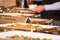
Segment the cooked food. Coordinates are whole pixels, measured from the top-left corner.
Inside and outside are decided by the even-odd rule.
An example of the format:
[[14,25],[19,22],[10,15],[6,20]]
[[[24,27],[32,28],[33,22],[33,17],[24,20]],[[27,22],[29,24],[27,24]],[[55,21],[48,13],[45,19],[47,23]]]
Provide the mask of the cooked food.
[[13,14],[9,15],[11,14],[7,15],[3,14],[5,15],[0,15],[0,24],[11,23],[16,23],[21,22],[26,23],[27,17],[23,16],[24,15],[19,15],[13,16],[11,16],[15,14]]
[[58,35],[60,35],[60,30],[56,28],[54,28],[48,29],[47,28],[43,29],[43,32],[46,33]]
[[23,29],[28,29],[26,30],[31,29],[36,29],[40,30],[44,29],[40,26],[36,24],[35,25],[29,24],[26,25],[22,24],[14,24],[10,26],[10,28],[14,28]]
[[30,23],[35,23],[38,24],[36,23],[41,24],[47,25],[52,24],[53,20],[51,19],[42,19],[34,18],[30,18]]
[[52,38],[45,38],[42,40],[52,40]]
[[15,23],[16,21],[17,20],[13,17],[9,15],[0,15],[0,24],[11,23]]
[[[9,36],[6,38],[10,38],[12,40],[41,40],[40,38],[34,38],[26,36],[20,35],[21,36],[16,35],[14,36]],[[52,38],[43,38],[42,40],[48,40],[52,40]]]

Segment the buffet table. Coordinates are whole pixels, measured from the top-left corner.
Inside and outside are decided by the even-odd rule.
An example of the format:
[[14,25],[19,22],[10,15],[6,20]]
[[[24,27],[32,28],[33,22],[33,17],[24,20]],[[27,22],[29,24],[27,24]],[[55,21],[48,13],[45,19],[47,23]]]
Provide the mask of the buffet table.
[[[21,18],[20,16],[24,15],[24,16],[33,16],[34,14],[28,15],[28,14],[19,14],[19,13],[17,13],[15,14],[14,12],[13,14],[7,13],[6,14],[0,14],[1,17],[2,19],[7,19],[7,20],[10,20],[14,18],[15,19],[18,18],[18,20],[17,20],[18,22],[15,21],[13,24],[13,21],[11,23],[4,23],[4,24],[0,24],[0,29],[3,29],[5,32],[0,32],[0,38],[6,38],[7,36],[22,35],[24,36],[32,37],[32,38],[40,38],[40,39],[43,39],[43,38],[52,38],[52,40],[60,40],[60,29],[59,29],[60,27],[59,26],[52,26],[52,25],[41,25],[41,23],[45,23],[45,20],[46,20],[48,23],[51,22],[52,23],[52,21],[47,19],[47,20],[46,19],[32,19],[32,18],[29,18],[31,20],[30,23],[26,23],[27,20],[26,20],[26,18],[23,18],[23,17]],[[26,29],[27,30],[27,29],[30,29],[31,31],[21,31],[20,29],[22,29],[23,30],[24,29],[25,30]],[[37,23],[37,24],[33,24],[33,23],[31,23],[32,22],[36,23],[36,20],[37,22],[40,22],[40,24]],[[53,35],[53,34],[49,34],[50,33],[52,32],[52,33],[55,33],[59,35]],[[22,21],[20,21],[22,19],[24,20],[23,23],[21,23]],[[43,30],[39,29],[38,28],[41,28],[42,26]],[[39,31],[39,32],[34,32],[37,29],[37,31]],[[43,31],[47,32],[47,33],[43,33]],[[9,29],[9,31],[6,31],[7,29]],[[44,28],[47,28],[47,29],[44,29]],[[5,22],[5,20],[3,20]],[[37,28],[35,28],[37,26]],[[57,27],[59,27],[58,29]],[[13,18],[10,17],[13,17]],[[15,17],[17,17],[15,18]],[[44,20],[42,21],[42,20]],[[12,26],[12,25],[14,25]],[[10,29],[12,29],[10,30]],[[52,30],[54,30],[52,31]],[[48,33],[48,32],[50,32]],[[5,18],[6,17],[6,18]],[[20,20],[19,19],[20,19]],[[19,21],[18,20],[19,20]],[[38,20],[39,20],[39,21]],[[35,27],[34,27],[35,26]],[[34,27],[34,28],[33,28]],[[56,28],[55,28],[56,27]],[[52,29],[51,29],[52,28]],[[34,30],[33,29],[34,29]],[[41,31],[42,31],[42,32]],[[48,34],[47,33],[48,33]]]

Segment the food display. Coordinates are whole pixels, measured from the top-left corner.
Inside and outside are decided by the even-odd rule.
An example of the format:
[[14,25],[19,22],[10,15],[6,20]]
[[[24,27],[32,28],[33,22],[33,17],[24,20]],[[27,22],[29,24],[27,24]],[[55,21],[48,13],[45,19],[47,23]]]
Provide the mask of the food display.
[[43,32],[46,33],[51,34],[60,35],[60,27],[54,27],[50,29],[45,28],[44,30],[43,28]]
[[24,8],[16,7],[12,9],[13,14],[14,12],[17,13],[34,13],[34,12],[27,8]]
[[32,24],[28,24],[24,25],[25,24],[20,24],[16,23],[18,24],[14,24],[8,27],[8,28],[19,29],[31,30],[42,30],[43,28],[37,24],[33,25]]
[[53,25],[53,19],[45,19],[33,18],[28,18],[30,19],[30,23],[33,23],[38,24],[36,23],[40,24],[49,25]]
[[[36,24],[28,23],[13,23],[9,24],[6,24],[2,25],[4,24],[0,25],[0,29],[5,29],[7,30],[5,31],[14,30],[24,31],[35,32],[44,33],[48,34],[47,33],[49,34],[60,35],[60,28],[59,30],[60,27],[58,26],[45,25]],[[58,27],[59,27],[59,28],[58,29]],[[9,29],[10,30],[8,30],[8,29]]]
[[7,38],[10,38],[12,40],[52,40],[52,38],[44,38],[42,39],[38,38],[34,38],[26,36],[20,35],[21,36],[16,35],[14,36],[7,36]]
[[0,24],[12,23],[23,22],[24,23],[25,22],[26,24],[27,17],[24,17],[26,16],[16,14],[17,15],[13,16],[14,14],[8,15],[4,14],[6,15],[0,14]]
[[[49,18],[45,19],[41,18],[41,14],[38,13],[37,15],[35,11],[33,11],[37,5],[33,4],[35,5],[30,5],[29,3],[28,8],[25,8],[21,7],[23,8],[17,7],[19,3],[20,6],[24,6],[24,2],[27,0],[20,0],[22,1],[18,0],[20,1],[16,0],[16,2],[20,2],[15,4],[17,4],[14,8],[13,6],[11,7],[0,7],[0,40],[60,40],[60,26],[54,26],[55,21],[57,25],[57,21],[58,21],[60,20],[51,19],[47,19]],[[10,0],[8,0],[8,1],[9,1]],[[28,0],[28,1],[29,1],[30,0]],[[3,2],[4,2],[4,1],[3,0]],[[23,3],[20,3],[21,2]],[[4,3],[3,4],[4,6]],[[20,5],[21,4],[23,5]],[[53,15],[54,15],[54,14],[53,13]],[[54,16],[53,17],[54,19]]]
[[16,30],[14,31],[2,32],[0,34],[0,38],[6,38],[4,39],[8,38],[6,39],[17,40],[30,40],[28,39],[33,40],[35,39],[36,40],[38,39],[41,40],[60,40],[60,36],[58,35],[53,35],[42,33],[29,32],[25,31],[18,31]]
[[[49,26],[49,28],[42,28],[46,26],[42,26],[37,24],[34,24],[34,25],[33,24],[19,24],[18,22],[17,24],[14,24],[10,26],[8,28],[12,28],[12,29],[22,29],[27,31],[29,30],[29,31],[32,31],[32,32],[34,31],[34,32],[48,33],[48,34],[60,35],[60,29],[58,29],[58,26],[55,27],[54,26],[52,28],[50,28],[51,26]],[[47,26],[46,27],[47,27]]]
[[16,20],[14,17],[6,15],[0,15],[0,24],[8,23],[12,23],[13,21],[13,23],[17,21]]

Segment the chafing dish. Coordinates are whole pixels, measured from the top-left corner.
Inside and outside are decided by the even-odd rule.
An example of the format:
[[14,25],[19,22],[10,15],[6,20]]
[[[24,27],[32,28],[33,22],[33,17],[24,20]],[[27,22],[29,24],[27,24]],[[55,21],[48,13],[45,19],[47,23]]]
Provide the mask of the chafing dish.
[[[44,30],[45,32],[45,28],[47,31],[47,29],[51,29],[55,27],[59,27],[57,26],[45,25],[36,24],[26,23],[11,23],[7,24],[0,24],[0,29],[12,29],[10,30],[16,29],[21,30],[22,29],[28,31],[30,30],[31,31],[38,30],[39,31],[43,31]],[[17,28],[17,26],[18,26],[18,27]],[[22,28],[22,26],[23,26],[23,27]],[[37,29],[37,27],[38,27],[38,28]],[[24,28],[25,28],[26,29],[24,29]]]
[[26,21],[28,21],[28,23],[32,23],[39,24],[49,25],[53,25],[53,19],[47,19],[35,18],[30,18]]
[[11,13],[8,13],[4,14],[0,14],[0,24],[9,23],[14,23],[21,22],[25,22],[25,24],[28,17],[24,17],[27,16],[22,14],[17,13],[13,14],[15,13],[9,14]]

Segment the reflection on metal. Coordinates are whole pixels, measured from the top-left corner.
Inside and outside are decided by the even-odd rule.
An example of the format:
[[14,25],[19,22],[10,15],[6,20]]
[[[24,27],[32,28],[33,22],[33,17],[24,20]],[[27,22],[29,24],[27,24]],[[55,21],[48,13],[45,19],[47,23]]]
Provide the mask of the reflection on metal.
[[23,10],[24,6],[24,0],[22,0],[21,3],[21,7]]

